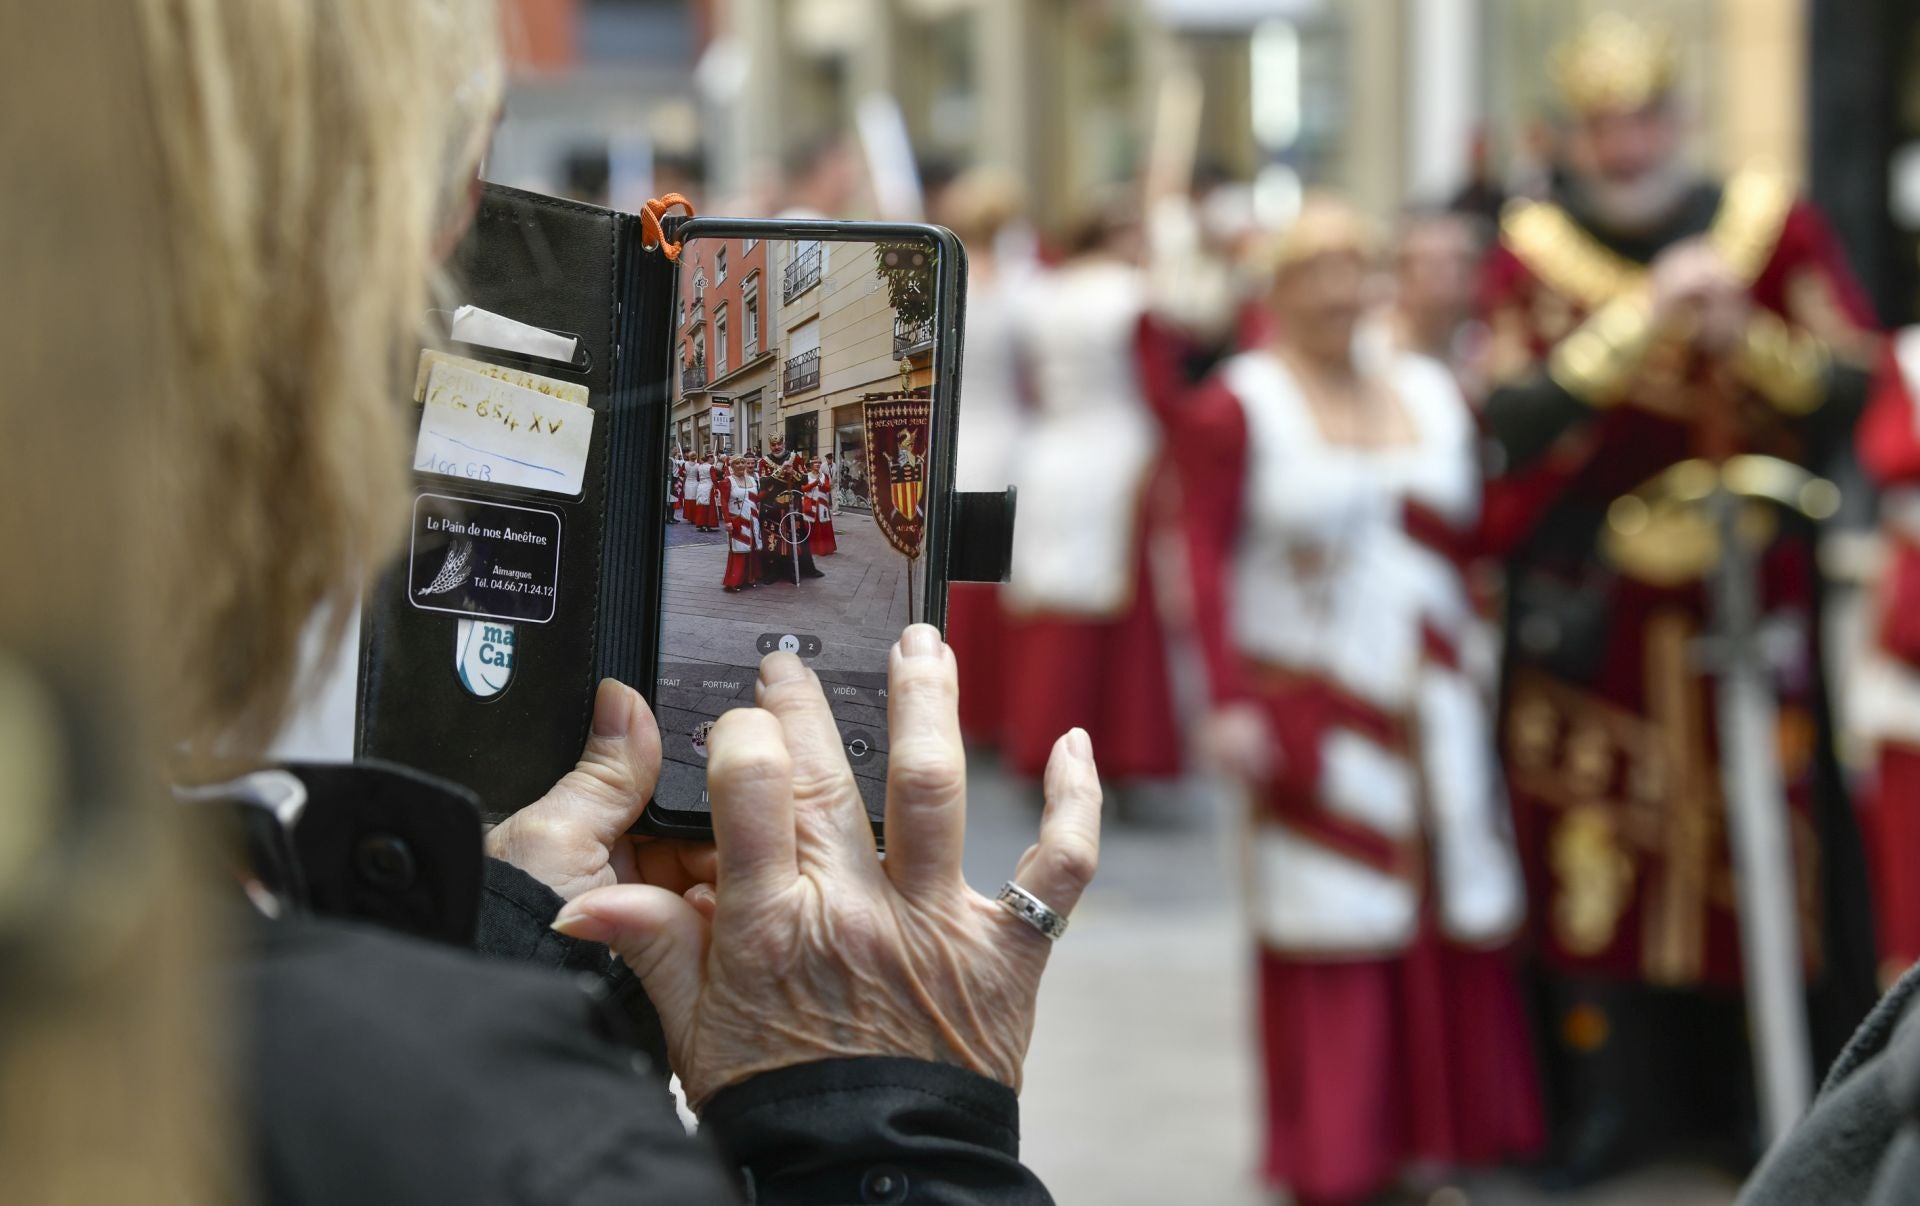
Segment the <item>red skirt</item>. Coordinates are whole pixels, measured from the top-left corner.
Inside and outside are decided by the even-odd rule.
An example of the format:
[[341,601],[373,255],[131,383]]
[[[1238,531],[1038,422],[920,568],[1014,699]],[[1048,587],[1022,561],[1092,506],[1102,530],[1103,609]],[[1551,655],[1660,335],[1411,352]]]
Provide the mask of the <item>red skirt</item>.
[[1456,1166],[1494,1163],[1531,1154],[1543,1142],[1544,1126],[1528,1025],[1507,951],[1468,951],[1427,931],[1400,957],[1360,961],[1315,961],[1263,949],[1260,956],[1261,1019],[1267,1123],[1263,1176],[1307,1206],[1359,1203],[1391,1186],[1414,1163]]
[[710,527],[715,525],[717,521],[714,506],[710,503],[704,504],[696,502],[688,502],[684,508],[683,515],[686,520],[698,527]]
[[758,582],[760,575],[758,550],[741,553],[730,548],[727,557],[723,585],[728,588],[738,588]]
[[1911,872],[1920,851],[1920,748],[1890,743],[1881,746],[1878,762],[1878,784],[1871,796],[1872,805],[1862,827],[1869,858],[1883,981],[1889,972],[1902,971],[1920,959],[1920,881]]
[[959,707],[962,732],[969,741],[993,744],[1005,705],[1005,625],[1001,617],[1000,586],[996,583],[955,583],[949,586],[946,636],[958,664],[960,692]]
[[812,551],[815,555],[825,555],[837,552],[837,546],[834,529],[830,519],[817,518],[810,529],[810,543]]
[[1127,611],[1111,619],[1003,614],[1005,699],[998,729],[1003,758],[1014,773],[1039,778],[1055,740],[1073,726],[1088,731],[1103,780],[1176,777],[1181,771],[1181,748],[1164,633],[1151,591],[1144,542],[1137,542],[1134,598]]

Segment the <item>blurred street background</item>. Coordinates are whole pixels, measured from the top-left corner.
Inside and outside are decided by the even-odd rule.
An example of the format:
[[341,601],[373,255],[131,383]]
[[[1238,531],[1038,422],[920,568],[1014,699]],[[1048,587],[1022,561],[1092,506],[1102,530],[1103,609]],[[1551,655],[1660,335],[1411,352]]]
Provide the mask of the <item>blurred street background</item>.
[[1596,11],[1654,12],[1679,37],[1690,156],[1716,173],[1765,157],[1794,172],[1833,221],[1887,322],[1913,314],[1920,207],[1920,109],[1914,11],[1901,0],[1676,0],[1638,5],[1581,0],[512,0],[507,37],[518,68],[487,174],[496,181],[605,201],[630,212],[651,195],[680,190],[714,214],[772,201],[808,154],[859,130],[863,103],[896,104],[918,161],[946,172],[983,164],[1006,166],[1024,182],[1042,232],[1067,223],[1098,187],[1134,177],[1143,167],[1164,82],[1187,72],[1204,92],[1199,162],[1281,207],[1305,184],[1337,189],[1383,218],[1409,202],[1442,203],[1471,188],[1494,199],[1550,168],[1550,49]]

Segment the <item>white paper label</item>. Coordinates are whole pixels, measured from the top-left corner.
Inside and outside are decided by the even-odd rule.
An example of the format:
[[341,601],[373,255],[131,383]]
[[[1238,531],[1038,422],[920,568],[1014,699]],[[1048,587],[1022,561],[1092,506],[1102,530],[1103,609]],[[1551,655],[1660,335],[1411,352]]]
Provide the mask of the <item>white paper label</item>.
[[450,338],[457,341],[570,364],[574,359],[578,346],[578,338],[562,335],[469,305],[462,305],[457,308],[451,325]]
[[425,349],[420,355],[412,401],[424,402],[428,383],[433,369],[439,364],[446,363],[580,405],[589,405],[589,390],[583,383],[564,381],[515,368],[462,357],[434,349]]
[[593,423],[592,409],[446,362],[435,364],[428,379],[414,461],[416,471],[571,496],[580,495]]

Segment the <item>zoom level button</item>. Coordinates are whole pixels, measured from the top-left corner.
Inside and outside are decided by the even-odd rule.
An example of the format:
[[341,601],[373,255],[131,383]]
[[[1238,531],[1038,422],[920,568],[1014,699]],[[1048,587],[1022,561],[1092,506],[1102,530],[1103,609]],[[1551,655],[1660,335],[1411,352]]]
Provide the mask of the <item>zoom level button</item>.
[[823,643],[819,637],[806,634],[773,632],[760,634],[756,641],[756,649],[763,656],[779,651],[786,651],[805,658],[817,657],[823,651]]

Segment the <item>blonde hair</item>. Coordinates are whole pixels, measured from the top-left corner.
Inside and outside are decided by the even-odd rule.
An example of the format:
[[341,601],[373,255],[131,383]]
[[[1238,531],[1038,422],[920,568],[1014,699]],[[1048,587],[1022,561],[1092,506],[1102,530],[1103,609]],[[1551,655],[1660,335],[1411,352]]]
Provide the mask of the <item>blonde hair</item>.
[[1256,268],[1270,279],[1319,257],[1331,254],[1352,254],[1368,260],[1378,257],[1382,240],[1375,222],[1339,194],[1318,191],[1307,194],[1295,218],[1284,228],[1266,237],[1252,253]]
[[164,472],[158,485],[157,596],[175,637],[182,732],[195,752],[251,753],[278,729],[295,682],[301,631],[319,613],[332,646],[368,573],[389,551],[405,515],[401,369],[421,339],[437,240],[459,215],[499,96],[501,64],[493,0],[140,0],[137,7],[158,156],[160,211],[151,215],[170,251],[163,306],[172,323],[156,413]]
[[400,373],[425,304],[435,234],[449,225],[494,106],[499,74],[492,0],[135,0],[67,0],[38,6],[0,46],[0,159],[25,166],[0,197],[0,480],[0,558],[11,588],[0,591],[0,984],[0,1201],[56,1205],[243,1201],[223,1097],[227,994],[212,962],[224,917],[200,893],[178,806],[165,797],[161,754],[183,738],[258,743],[284,710],[302,626],[317,607],[348,601],[403,514]]

